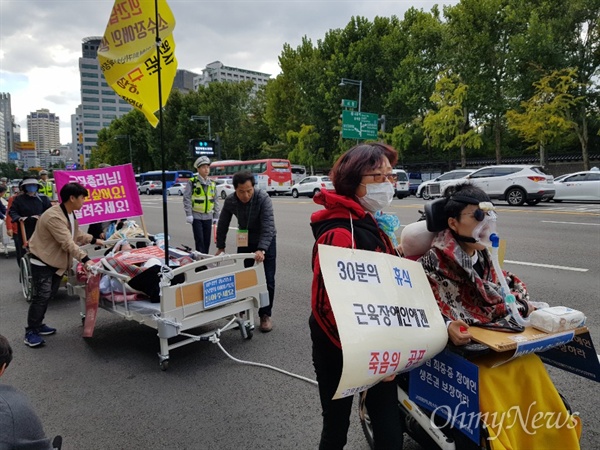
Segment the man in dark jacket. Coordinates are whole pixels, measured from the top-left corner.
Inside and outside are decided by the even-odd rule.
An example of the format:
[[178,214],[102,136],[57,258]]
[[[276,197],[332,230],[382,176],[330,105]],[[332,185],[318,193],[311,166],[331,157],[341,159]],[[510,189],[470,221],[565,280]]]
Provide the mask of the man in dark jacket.
[[[232,216],[236,216],[238,223],[238,228],[236,239],[238,253],[254,252],[256,262],[263,262],[269,298],[269,305],[259,309],[260,323],[260,330],[265,333],[272,330],[271,315],[274,297],[276,264],[276,233],[272,202],[266,191],[254,189],[255,181],[253,174],[245,171],[234,174],[232,181],[235,191],[225,199],[219,218],[217,232],[217,250],[216,255],[223,253],[226,245],[226,238]],[[244,264],[248,267],[253,264],[253,260],[246,260]]]
[[52,206],[50,200],[44,195],[38,194],[39,184],[36,178],[32,177],[28,177],[23,180],[20,186],[22,193],[17,196],[13,201],[9,210],[9,214],[12,220],[16,223],[23,222],[25,230],[26,236],[22,236],[22,231],[19,224],[17,236],[15,240],[17,256],[19,264],[23,254],[23,244],[29,240],[35,229],[38,219],[46,210]]

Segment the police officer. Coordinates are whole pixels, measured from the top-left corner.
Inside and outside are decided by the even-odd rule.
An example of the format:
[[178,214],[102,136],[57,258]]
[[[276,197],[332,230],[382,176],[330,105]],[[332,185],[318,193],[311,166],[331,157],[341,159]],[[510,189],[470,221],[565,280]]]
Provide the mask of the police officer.
[[40,178],[39,182],[40,186],[39,190],[39,194],[46,195],[50,201],[56,201],[56,194],[54,190],[54,186],[52,182],[48,180],[48,173],[45,169],[39,172]]
[[200,252],[204,254],[208,254],[210,244],[211,232],[213,223],[216,223],[220,213],[220,208],[216,194],[216,184],[208,178],[210,171],[210,162],[209,158],[205,156],[201,156],[195,161],[194,166],[197,170],[197,174],[190,178],[185,188],[183,196],[183,204],[187,222],[192,225],[196,251]]

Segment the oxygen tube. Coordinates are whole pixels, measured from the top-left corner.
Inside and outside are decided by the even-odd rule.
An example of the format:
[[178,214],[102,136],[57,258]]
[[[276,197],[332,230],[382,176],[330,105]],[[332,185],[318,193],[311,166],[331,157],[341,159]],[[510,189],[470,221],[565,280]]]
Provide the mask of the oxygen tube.
[[512,316],[519,325],[524,326],[528,326],[531,320],[523,318],[518,310],[515,297],[510,291],[503,272],[499,264],[498,253],[500,238],[496,233],[492,233],[489,238],[492,244],[491,253],[492,264],[497,275],[501,286],[501,291],[506,307],[507,312]]

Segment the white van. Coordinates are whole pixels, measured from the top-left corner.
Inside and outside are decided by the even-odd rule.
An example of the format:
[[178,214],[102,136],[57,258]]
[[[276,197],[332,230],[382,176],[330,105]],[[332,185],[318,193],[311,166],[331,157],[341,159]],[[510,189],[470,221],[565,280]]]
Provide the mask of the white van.
[[292,185],[296,184],[301,180],[306,177],[306,170],[305,166],[301,165],[293,165],[292,163],[291,167],[292,177]]
[[397,175],[397,179],[395,189],[396,195],[398,199],[402,199],[409,196],[409,183],[408,174],[404,170],[398,169],[392,169],[392,172]]

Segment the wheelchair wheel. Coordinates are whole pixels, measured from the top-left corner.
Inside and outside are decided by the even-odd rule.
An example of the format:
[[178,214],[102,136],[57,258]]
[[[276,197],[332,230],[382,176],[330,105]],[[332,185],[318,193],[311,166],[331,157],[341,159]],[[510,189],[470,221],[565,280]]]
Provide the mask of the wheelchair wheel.
[[20,278],[23,295],[27,302],[31,302],[33,294],[33,285],[31,271],[31,264],[30,259],[28,253],[22,257],[20,267]]

